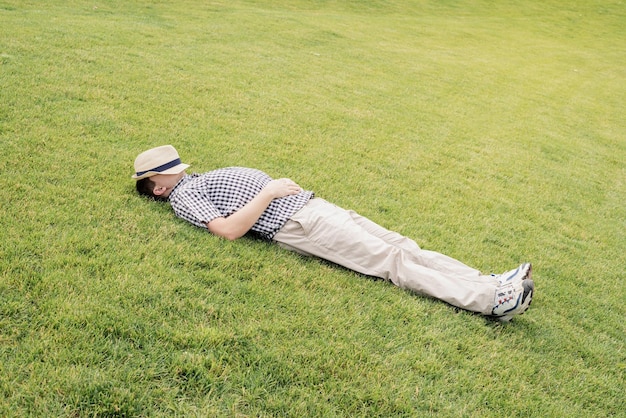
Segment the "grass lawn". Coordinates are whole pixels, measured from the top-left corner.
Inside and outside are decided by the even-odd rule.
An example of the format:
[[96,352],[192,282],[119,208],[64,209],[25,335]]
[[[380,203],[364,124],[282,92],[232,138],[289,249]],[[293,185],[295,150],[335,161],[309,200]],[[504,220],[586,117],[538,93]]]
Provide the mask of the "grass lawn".
[[[626,417],[626,117],[626,5],[618,0],[441,1],[407,0],[59,1],[0,0],[0,416],[362,417],[421,416],[454,417]],[[168,206],[137,198],[131,178],[134,157],[146,148],[171,143],[196,172],[234,165],[257,167],[276,177],[290,177],[321,196],[415,239],[423,247],[453,256],[487,273],[508,270],[527,260],[533,262],[537,294],[528,313],[503,325],[323,262],[294,255],[266,242],[250,239],[227,242],[176,219]]]

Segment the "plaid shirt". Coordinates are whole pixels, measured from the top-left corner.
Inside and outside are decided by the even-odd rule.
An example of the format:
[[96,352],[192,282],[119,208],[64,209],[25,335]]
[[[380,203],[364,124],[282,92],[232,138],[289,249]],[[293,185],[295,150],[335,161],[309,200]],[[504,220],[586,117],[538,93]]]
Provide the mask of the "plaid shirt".
[[[228,167],[201,174],[186,175],[175,187],[170,194],[169,201],[176,215],[181,218],[199,227],[207,228],[207,223],[218,217],[227,217],[240,209],[254,198],[272,179],[264,172],[254,169],[238,167]],[[250,230],[270,241],[287,220],[304,206],[313,196],[313,191],[303,191],[296,195],[292,195],[273,200]]]

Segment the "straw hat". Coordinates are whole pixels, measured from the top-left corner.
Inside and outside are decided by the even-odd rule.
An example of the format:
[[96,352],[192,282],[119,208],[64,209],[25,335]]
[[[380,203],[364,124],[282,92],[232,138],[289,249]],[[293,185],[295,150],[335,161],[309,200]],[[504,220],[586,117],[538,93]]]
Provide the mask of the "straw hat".
[[131,178],[138,180],[160,174],[178,174],[190,166],[182,163],[176,149],[170,145],[165,145],[148,150],[138,155],[134,163],[135,173]]

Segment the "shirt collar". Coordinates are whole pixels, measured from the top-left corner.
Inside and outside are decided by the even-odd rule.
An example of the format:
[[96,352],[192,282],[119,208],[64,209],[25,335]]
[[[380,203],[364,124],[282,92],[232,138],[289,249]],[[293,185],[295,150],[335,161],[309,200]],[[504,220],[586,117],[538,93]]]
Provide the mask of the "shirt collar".
[[195,174],[189,175],[190,174],[185,174],[183,178],[180,179],[178,183],[174,186],[169,195],[168,200],[171,200],[172,198],[177,192],[180,186],[184,185],[186,183],[193,177],[195,177]]

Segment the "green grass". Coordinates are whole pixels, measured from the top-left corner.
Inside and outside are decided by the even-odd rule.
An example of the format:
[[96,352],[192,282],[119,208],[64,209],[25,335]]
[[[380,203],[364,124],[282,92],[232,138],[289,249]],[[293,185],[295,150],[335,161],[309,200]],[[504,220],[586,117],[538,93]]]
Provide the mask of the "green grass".
[[[586,417],[625,416],[626,140],[626,10],[620,1],[297,1],[0,1],[0,416],[317,416]],[[228,243],[174,218],[168,206],[136,198],[130,178],[134,156],[148,147],[175,144],[184,159],[200,172],[227,165],[253,166],[276,176],[289,176],[317,194],[416,239],[425,248],[443,252],[487,272],[501,272],[525,260],[534,262],[537,294],[529,313],[504,326],[325,263],[291,254],[264,242],[246,239]]]

